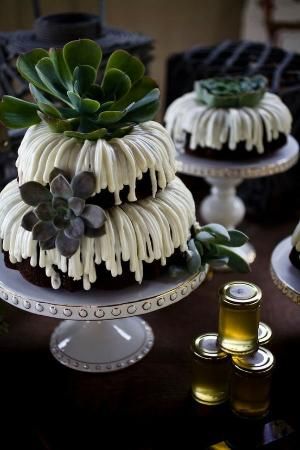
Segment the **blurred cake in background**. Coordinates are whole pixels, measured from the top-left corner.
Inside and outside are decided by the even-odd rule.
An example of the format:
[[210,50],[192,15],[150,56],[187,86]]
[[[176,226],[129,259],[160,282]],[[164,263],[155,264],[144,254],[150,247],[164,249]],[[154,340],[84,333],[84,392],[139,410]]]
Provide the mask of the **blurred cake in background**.
[[[300,55],[280,48],[273,47],[269,44],[247,41],[234,41],[226,40],[215,46],[196,47],[184,52],[175,54],[170,57],[167,64],[166,94],[165,107],[169,105],[176,99],[193,90],[194,81],[219,76],[233,76],[240,75],[251,76],[257,74],[261,74],[268,79],[269,90],[278,95],[289,109],[293,117],[293,121],[291,133],[300,143]],[[295,199],[295,191],[300,190],[299,163],[286,174],[280,174],[270,177],[246,181],[239,187],[239,194],[247,204],[247,212],[258,221],[277,223],[290,217],[295,218],[300,210],[300,200]],[[198,177],[194,182],[185,177],[185,181],[194,192],[200,194],[207,189]]]
[[286,142],[291,129],[292,118],[288,109],[277,95],[266,91],[267,87],[267,79],[260,75],[250,77],[242,76],[212,78],[195,82],[194,91],[183,95],[172,103],[166,111],[165,120],[166,126],[180,151],[204,157],[223,159],[241,159],[265,155],[283,146]]

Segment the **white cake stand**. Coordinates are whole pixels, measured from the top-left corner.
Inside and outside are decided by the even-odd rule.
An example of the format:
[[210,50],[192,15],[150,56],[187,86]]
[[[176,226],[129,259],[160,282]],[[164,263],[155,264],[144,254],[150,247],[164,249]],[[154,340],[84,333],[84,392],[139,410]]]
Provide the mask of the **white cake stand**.
[[[299,146],[297,142],[293,137],[289,136],[286,145],[271,154],[253,159],[250,161],[236,161],[214,160],[206,158],[202,158],[184,153],[177,153],[177,170],[184,174],[202,177],[211,185],[210,193],[202,202],[200,206],[200,214],[205,222],[219,223],[229,229],[235,228],[244,218],[246,209],[242,199],[236,195],[236,188],[244,179],[257,178],[265,176],[269,176],[286,171],[297,163],[299,156]],[[252,245],[248,243],[236,251],[246,257],[249,264],[253,262],[256,255],[255,250]]]
[[291,239],[291,235],[280,242],[275,248],[272,254],[271,261],[271,275],[274,282],[277,287],[289,298],[296,303],[300,305],[300,273],[298,269],[293,266],[289,259],[289,254],[292,248]]
[[206,277],[207,269],[203,272],[193,275],[182,275],[175,278],[165,275],[158,278],[154,281],[144,281],[142,286],[136,284],[128,287],[112,290],[103,290],[72,292],[38,287],[24,280],[19,272],[6,267],[2,255],[0,261],[0,297],[7,302],[19,308],[35,314],[58,318],[65,319],[53,332],[50,342],[50,349],[54,357],[63,364],[76,370],[88,372],[108,372],[122,369],[137,362],[147,354],[153,345],[154,339],[151,327],[143,320],[133,316],[149,313],[176,303],[186,297],[202,283]]

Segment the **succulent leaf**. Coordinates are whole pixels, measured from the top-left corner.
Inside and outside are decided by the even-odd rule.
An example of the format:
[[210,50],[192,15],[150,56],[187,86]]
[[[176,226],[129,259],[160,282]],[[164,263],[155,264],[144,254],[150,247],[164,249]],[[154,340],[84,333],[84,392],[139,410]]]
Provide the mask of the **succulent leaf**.
[[80,95],[85,95],[86,93],[91,87],[95,83],[96,79],[97,73],[96,69],[90,66],[86,65],[79,65],[81,66],[77,66],[74,70],[73,78],[74,82],[74,88],[76,83],[76,92]]
[[72,239],[80,239],[83,235],[85,230],[85,226],[84,222],[80,217],[76,217],[76,218],[71,220],[69,225],[64,231],[67,237],[71,238]]
[[218,237],[227,241],[230,241],[230,237],[228,232],[226,228],[220,224],[210,223],[210,224],[203,226],[201,230],[206,231],[215,237]]
[[37,104],[40,110],[47,116],[48,116],[61,119],[60,118],[62,117],[60,112],[57,108],[50,104],[49,103],[37,102]]
[[95,175],[91,172],[89,172],[85,171],[78,174],[73,178],[71,182],[71,186],[73,193],[73,197],[78,197],[82,199],[86,199],[92,196],[92,195],[95,191],[96,186],[96,182]]
[[70,131],[65,131],[64,134],[68,137],[75,138],[81,140],[91,140],[91,141],[99,139],[106,138],[107,134],[107,132],[106,128],[100,128],[95,131],[90,132],[86,132]]
[[120,121],[122,118],[126,113],[127,112],[117,111],[104,111],[100,113],[97,120],[105,125],[112,124]]
[[66,199],[57,197],[53,197],[52,202],[52,206],[57,210],[67,209],[68,207],[68,201]]
[[76,216],[80,216],[81,212],[82,213],[85,206],[85,202],[84,199],[77,197],[70,197],[68,201],[69,208],[72,210],[75,215]]
[[68,258],[74,255],[78,249],[79,247],[80,240],[78,239],[69,238],[62,229],[57,234],[56,238],[55,245],[58,250],[61,254],[62,255]]
[[115,68],[113,68],[106,71],[102,83],[102,89],[104,94],[106,98],[112,98],[115,100],[117,100],[128,93],[131,87],[131,81],[128,75],[120,70]]
[[61,174],[61,175],[65,176],[65,172],[62,170],[56,167],[54,167],[54,169],[50,172],[49,177],[49,182],[51,183],[55,177]]
[[52,238],[56,235],[57,231],[57,230],[53,223],[49,221],[45,222],[39,221],[33,228],[32,232],[32,236],[33,240],[44,241],[48,240]]
[[85,65],[93,67],[97,71],[99,67],[102,57],[102,52],[100,48],[94,41],[87,39],[81,39],[69,42],[64,46],[63,51],[64,59],[71,73],[73,73],[75,68],[81,65]]
[[188,243],[189,252],[187,254],[187,268],[189,273],[193,274],[198,272],[201,268],[201,257],[196,247],[194,239],[190,239]]
[[140,80],[132,86],[131,90],[124,96],[114,103],[111,107],[111,109],[118,110],[123,110],[133,103],[138,101],[145,97],[150,91],[157,88],[157,84],[151,77],[145,76]]
[[30,211],[24,215],[21,222],[21,226],[26,230],[31,232],[34,226],[38,221],[38,219],[34,211]]
[[123,72],[127,74],[130,79],[132,83],[134,83],[141,79],[144,75],[145,69],[143,65],[139,59],[131,55],[127,52],[123,50],[117,50],[109,57],[106,68],[106,72],[113,68],[118,69]]
[[104,224],[106,220],[106,216],[104,210],[100,207],[96,205],[92,205],[88,204],[89,205],[86,205],[81,215],[88,227],[96,229],[101,228]]
[[39,76],[43,83],[47,88],[50,94],[63,102],[68,103],[68,100],[64,92],[64,88],[61,83],[58,77],[53,64],[49,57],[43,57],[36,65],[36,70]]
[[73,194],[73,192],[71,186],[65,177],[61,174],[60,174],[55,177],[51,183],[50,188],[52,194],[56,197],[66,199],[70,198]]
[[33,103],[22,100],[11,96],[5,95],[2,100],[0,104],[0,119],[4,125],[10,128],[23,128],[35,124],[39,123],[41,120],[37,113],[38,109],[37,105]]
[[16,65],[18,70],[22,77],[35,86],[46,92],[50,93],[46,86],[42,82],[36,70],[36,64],[43,58],[48,56],[48,53],[45,49],[37,48],[27,53],[20,55],[17,60]]
[[53,220],[53,223],[57,229],[61,229],[63,230],[69,226],[70,222],[70,220],[63,215],[62,214],[58,214],[60,215],[55,216]]
[[243,245],[248,242],[249,238],[245,234],[240,231],[236,230],[229,230],[228,233],[230,237],[230,241],[226,243],[226,246],[235,247],[239,247]]
[[100,103],[97,101],[92,99],[86,98],[85,98],[81,100],[80,111],[81,113],[86,114],[91,114],[95,113],[99,110],[100,106]]
[[237,253],[234,250],[222,245],[219,245],[220,253],[221,253],[223,257],[228,257],[228,263],[227,263],[230,268],[238,272],[242,273],[246,273],[250,271],[250,269],[249,265],[246,260],[245,260]]
[[31,206],[36,206],[40,203],[51,201],[52,197],[51,194],[47,188],[36,182],[32,181],[30,182],[25,183],[19,187],[21,196],[24,202]]
[[39,220],[44,221],[49,221],[53,219],[55,215],[55,211],[50,202],[46,203],[41,203],[37,206],[35,210],[35,214],[38,218]]
[[64,58],[63,51],[62,49],[57,49],[51,48],[49,51],[49,56],[55,68],[58,77],[62,85],[64,85],[67,90],[71,89],[72,87],[72,75],[66,62]]
[[49,239],[44,241],[40,241],[39,244],[41,249],[44,250],[50,250],[55,248],[55,241],[56,241],[55,237],[53,237]]

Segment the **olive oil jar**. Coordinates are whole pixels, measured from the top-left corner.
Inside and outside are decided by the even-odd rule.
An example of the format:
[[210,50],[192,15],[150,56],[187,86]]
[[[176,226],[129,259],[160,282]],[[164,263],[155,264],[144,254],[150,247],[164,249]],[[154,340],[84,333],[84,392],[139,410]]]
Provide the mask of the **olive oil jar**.
[[198,403],[202,403],[208,405],[218,405],[228,400],[230,376],[232,367],[231,365],[230,356],[221,350],[218,345],[217,333],[207,333],[196,338],[192,345],[192,393],[193,397]]
[[219,291],[219,331],[218,342],[222,350],[233,355],[238,355],[249,354],[257,350],[258,346],[258,331],[260,315],[260,305],[262,293],[259,287],[251,283],[240,281],[236,281],[225,284]]
[[270,400],[271,377],[274,364],[274,356],[269,350],[259,346],[257,351],[251,355],[241,356],[232,356],[233,369],[233,373],[231,381],[230,400],[232,411],[239,415],[250,418],[260,418],[264,416],[268,413]]

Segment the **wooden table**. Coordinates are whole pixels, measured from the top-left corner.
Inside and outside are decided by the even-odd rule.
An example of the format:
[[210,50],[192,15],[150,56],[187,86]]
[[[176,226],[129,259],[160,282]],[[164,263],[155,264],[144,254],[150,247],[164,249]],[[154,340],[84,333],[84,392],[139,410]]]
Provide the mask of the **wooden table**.
[[[170,308],[153,313],[146,318],[154,330],[156,339],[154,347],[147,357],[139,363],[123,371],[106,374],[87,374],[68,369],[56,362],[49,352],[49,336],[57,323],[55,319],[40,317],[7,306],[6,318],[10,325],[9,333],[0,339],[1,361],[1,406],[2,414],[0,440],[0,449],[10,449],[21,448],[54,450],[80,448],[84,450],[100,448],[158,449],[162,448],[203,449],[210,443],[225,438],[232,423],[232,418],[227,406],[209,408],[196,404],[190,397],[190,345],[194,336],[210,331],[216,331],[218,313],[217,290],[226,281],[240,279],[257,283],[263,290],[263,302],[262,319],[272,327],[274,338],[270,347],[277,360],[272,393],[272,409],[271,418],[286,419],[291,426],[300,429],[300,365],[296,366],[300,350],[300,308],[282,295],[272,282],[269,271],[270,255],[277,242],[292,232],[295,222],[290,222],[279,226],[260,226],[246,222],[242,229],[252,237],[252,241],[257,249],[257,258],[250,274],[217,273],[189,297]],[[1,441],[4,437],[9,440],[10,446],[1,446]],[[110,444],[103,445],[103,438],[109,439]],[[240,434],[241,427],[235,431]]]

